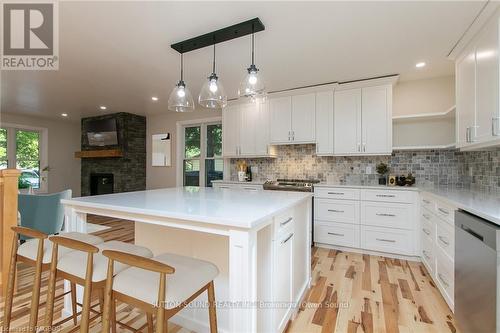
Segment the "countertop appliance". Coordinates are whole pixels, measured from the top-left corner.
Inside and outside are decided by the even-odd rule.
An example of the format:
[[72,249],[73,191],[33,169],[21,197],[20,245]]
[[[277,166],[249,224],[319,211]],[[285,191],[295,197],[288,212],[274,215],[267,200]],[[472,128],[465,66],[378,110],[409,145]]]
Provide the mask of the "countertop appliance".
[[[263,185],[264,190],[294,191],[305,192],[314,192],[313,185],[319,183],[319,180],[310,180],[288,179],[278,179],[275,181],[266,181]],[[312,200],[311,232],[311,247],[315,246],[314,245],[314,200]]]
[[497,282],[500,267],[497,258],[500,251],[500,226],[494,224],[464,211],[457,211],[455,217],[455,304],[455,315],[461,332],[471,332],[492,333],[497,332],[497,323],[498,299],[497,295],[500,286]]

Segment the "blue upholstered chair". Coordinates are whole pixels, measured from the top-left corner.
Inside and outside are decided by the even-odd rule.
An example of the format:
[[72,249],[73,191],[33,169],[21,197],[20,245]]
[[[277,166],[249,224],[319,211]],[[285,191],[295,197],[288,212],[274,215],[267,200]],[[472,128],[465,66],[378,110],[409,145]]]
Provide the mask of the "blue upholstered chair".
[[50,235],[61,232],[64,221],[64,210],[60,199],[70,199],[72,196],[72,190],[66,190],[61,192],[52,194],[42,195],[18,194],[18,205],[21,218],[21,226],[34,229]]

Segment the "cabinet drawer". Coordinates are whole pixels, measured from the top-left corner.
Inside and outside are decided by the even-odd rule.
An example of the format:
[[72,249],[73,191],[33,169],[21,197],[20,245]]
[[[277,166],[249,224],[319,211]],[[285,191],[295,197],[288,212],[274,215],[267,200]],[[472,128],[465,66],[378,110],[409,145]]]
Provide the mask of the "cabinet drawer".
[[422,194],[421,197],[421,206],[431,211],[434,211],[435,209],[435,201],[430,197],[424,194]]
[[434,242],[436,229],[436,223],[433,216],[430,212],[425,209],[422,209],[421,216],[421,221],[422,237],[426,237],[429,241]]
[[433,241],[428,239],[427,237],[423,237],[422,240],[422,250],[421,248],[422,253],[421,255],[422,261],[425,265],[431,275],[434,276],[435,268],[435,261],[436,261]]
[[443,203],[439,201],[436,201],[435,210],[436,214],[453,225],[454,223],[454,212],[455,208],[452,206]]
[[288,232],[293,231],[294,219],[294,217],[293,210],[289,210],[276,216],[274,221],[275,229],[275,237],[279,237],[284,233]]
[[361,247],[364,249],[406,255],[413,255],[414,249],[413,243],[414,241],[414,234],[412,231],[391,229],[379,227],[365,226],[361,225]]
[[436,242],[437,246],[443,250],[447,254],[452,261],[454,257],[454,251],[455,247],[454,242],[454,228],[447,223],[443,221],[438,220],[436,224],[437,224],[436,233]]
[[314,187],[314,193],[315,197],[320,198],[338,199],[349,200],[360,200],[360,189],[344,188],[332,188],[318,187]]
[[411,205],[394,203],[374,202],[361,202],[361,224],[368,225],[392,228],[409,229],[413,229],[413,218],[411,213],[412,211]]
[[327,244],[332,245],[344,246],[349,247],[359,247],[359,225],[338,223],[334,222],[321,222],[316,220],[314,228],[314,238],[315,242]]
[[355,224],[359,224],[359,209],[360,203],[359,201],[337,200],[328,199],[316,198],[314,207],[315,213],[315,219],[326,221],[338,222]]
[[256,191],[263,190],[263,186],[261,185],[247,185],[239,184],[238,183],[237,188],[248,191]]
[[388,202],[403,203],[413,203],[413,192],[400,190],[361,190],[361,200],[372,201]]
[[236,188],[236,186],[235,184],[219,183],[213,183],[213,187],[216,189],[232,189]]
[[445,299],[453,310],[454,294],[454,265],[453,261],[448,258],[438,247],[435,251],[436,261],[436,266],[435,279],[437,284],[441,290]]

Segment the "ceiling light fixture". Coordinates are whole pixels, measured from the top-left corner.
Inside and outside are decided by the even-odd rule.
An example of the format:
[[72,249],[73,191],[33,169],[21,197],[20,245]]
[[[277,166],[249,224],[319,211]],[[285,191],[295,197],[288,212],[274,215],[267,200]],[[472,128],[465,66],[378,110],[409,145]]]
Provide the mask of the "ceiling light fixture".
[[159,100],[158,97],[154,96],[150,98],[153,100],[151,101],[158,101]]
[[245,97],[250,97],[253,101],[258,97],[265,97],[265,86],[263,78],[259,73],[259,69],[255,66],[254,59],[254,32],[252,32],[252,44],[251,58],[252,62],[249,68],[247,68],[247,73],[241,82],[239,87],[238,94],[240,98]]
[[227,96],[221,82],[216,74],[215,44],[216,44],[214,37],[213,52],[213,66],[211,75],[207,79],[202,86],[198,99],[198,103],[202,106],[206,108],[215,109],[224,108],[227,104]]
[[108,108],[105,106],[100,106],[99,108],[102,110],[106,110]]
[[66,117],[69,115],[66,113],[62,113],[61,115],[62,117]]
[[426,63],[424,62],[419,62],[414,66],[417,68],[422,68],[426,66]]
[[183,80],[183,53],[181,52],[180,80],[174,88],[171,93],[168,102],[168,109],[172,111],[179,112],[190,112],[194,110],[194,101],[190,92]]

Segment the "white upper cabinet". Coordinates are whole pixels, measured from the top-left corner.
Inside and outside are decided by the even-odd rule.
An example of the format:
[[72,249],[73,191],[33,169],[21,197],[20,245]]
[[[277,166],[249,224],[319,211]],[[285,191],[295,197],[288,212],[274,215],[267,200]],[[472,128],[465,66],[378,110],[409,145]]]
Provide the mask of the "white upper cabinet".
[[457,146],[461,148],[483,148],[500,144],[499,111],[499,32],[499,13],[492,17],[473,39],[457,59],[456,64],[456,98]]
[[292,113],[291,122],[292,126],[291,129],[292,141],[295,143],[315,143],[315,126],[316,94],[314,93],[307,94],[292,96]]
[[392,85],[378,86],[336,91],[334,99],[334,155],[382,155],[391,154],[392,150]]
[[361,148],[363,153],[368,154],[390,154],[392,151],[392,86],[378,86],[372,87],[362,88],[362,121],[362,137]]
[[292,107],[291,102],[292,100],[290,96],[286,96],[288,97],[270,98],[269,102],[270,118],[271,118],[270,125],[270,139],[271,143],[290,143],[291,135]]
[[276,144],[311,143],[315,143],[315,128],[316,124],[315,119],[315,93],[308,94],[282,97],[270,98],[269,105],[271,120],[270,131],[271,143]]
[[334,99],[334,153],[337,155],[346,155],[358,153],[361,153],[361,89],[352,89],[350,90],[336,91]]
[[223,141],[223,157],[234,157],[238,156],[239,152],[240,140],[239,141],[240,136],[239,132],[240,126],[240,113],[238,105],[232,105],[224,108],[222,114]]
[[334,132],[334,96],[333,89],[329,91],[321,92],[316,93],[316,113],[315,117],[316,125],[316,129],[315,133],[316,137],[316,154],[323,155],[333,154]]

